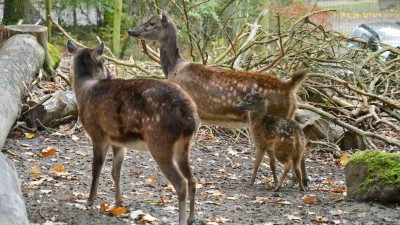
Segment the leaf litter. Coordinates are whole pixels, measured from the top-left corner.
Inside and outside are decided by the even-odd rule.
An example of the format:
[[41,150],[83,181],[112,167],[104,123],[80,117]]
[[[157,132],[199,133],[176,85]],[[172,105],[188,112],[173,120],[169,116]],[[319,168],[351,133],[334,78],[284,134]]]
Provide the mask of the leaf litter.
[[[344,224],[344,221],[359,221],[363,223],[385,223],[382,218],[398,222],[400,208],[344,201],[346,193],[343,166],[328,154],[310,153],[306,161],[308,173],[312,181],[309,184],[309,192],[299,192],[297,185],[293,188],[287,187],[288,178],[280,192],[272,191],[274,184],[268,163],[260,166],[255,185],[249,186],[254,162],[254,148],[244,155],[249,148],[247,138],[234,139],[227,135],[209,137],[207,129],[201,129],[205,140],[196,139],[191,154],[192,163],[197,180],[196,215],[198,224]],[[26,195],[27,209],[31,222],[42,224],[46,222],[37,212],[38,208],[48,215],[55,218],[54,223],[58,223],[97,224],[171,224],[177,222],[178,212],[178,204],[177,197],[172,187],[161,174],[150,155],[146,153],[127,151],[121,182],[124,204],[124,209],[115,208],[113,215],[110,210],[114,209],[113,205],[103,206],[105,213],[101,212],[101,203],[114,202],[114,186],[111,175],[112,162],[110,153],[101,173],[98,195],[95,202],[95,210],[90,210],[84,205],[89,193],[91,178],[91,143],[80,129],[68,134],[66,132],[71,130],[72,125],[59,130],[64,136],[52,135],[46,132],[37,132],[34,138],[29,139],[24,136],[11,136],[5,147],[17,153],[25,153],[12,158],[21,177],[22,191]],[[282,165],[277,165],[278,177],[282,172]],[[75,135],[80,139],[76,141],[71,139],[71,135]],[[205,145],[210,152],[203,151]],[[235,167],[235,162],[241,166]]]

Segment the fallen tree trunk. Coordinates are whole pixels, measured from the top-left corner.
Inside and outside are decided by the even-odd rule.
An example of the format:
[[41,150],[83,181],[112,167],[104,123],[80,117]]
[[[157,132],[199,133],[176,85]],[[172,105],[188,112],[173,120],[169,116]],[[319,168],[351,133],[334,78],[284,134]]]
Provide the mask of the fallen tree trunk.
[[15,168],[13,164],[4,154],[0,153],[0,180],[2,181],[2,185],[0,185],[0,218],[1,224],[14,225],[27,225],[29,224],[26,210],[24,200],[22,196],[20,185],[18,181],[18,176]]
[[23,113],[24,119],[28,124],[28,126],[34,130],[38,127],[43,126],[50,127],[54,127],[62,123],[68,122],[74,118],[76,118],[78,113],[75,95],[73,91],[56,91],[58,92],[41,97],[39,102],[31,102],[30,104],[31,108],[27,110]]
[[18,115],[21,103],[21,99],[25,91],[25,86],[29,86],[38,72],[40,68],[42,68],[45,56],[43,48],[32,35],[24,34],[15,35],[6,41],[0,51],[0,149],[2,149],[6,138]]

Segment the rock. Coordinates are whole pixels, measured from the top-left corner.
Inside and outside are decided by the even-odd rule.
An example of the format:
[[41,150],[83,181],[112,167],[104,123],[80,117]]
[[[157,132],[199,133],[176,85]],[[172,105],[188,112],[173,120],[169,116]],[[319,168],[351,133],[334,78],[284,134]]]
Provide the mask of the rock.
[[339,147],[343,150],[352,150],[356,149],[361,150],[366,150],[367,148],[366,144],[363,142],[362,137],[361,137],[350,131],[346,131],[343,135],[343,137],[340,142],[339,145]]
[[299,122],[308,140],[325,140],[331,142],[336,142],[342,136],[344,132],[343,128],[331,123],[324,119],[319,115],[313,112],[307,110],[297,109],[295,118],[297,122]]
[[2,153],[0,153],[0,178],[1,182],[0,189],[0,224],[15,225],[29,225],[27,213],[22,195],[17,173],[15,168],[12,162]]
[[351,157],[348,162],[345,169],[346,174],[345,178],[347,187],[347,198],[358,201],[370,201],[382,203],[400,203],[400,154],[394,153],[388,153],[381,151],[359,151]]

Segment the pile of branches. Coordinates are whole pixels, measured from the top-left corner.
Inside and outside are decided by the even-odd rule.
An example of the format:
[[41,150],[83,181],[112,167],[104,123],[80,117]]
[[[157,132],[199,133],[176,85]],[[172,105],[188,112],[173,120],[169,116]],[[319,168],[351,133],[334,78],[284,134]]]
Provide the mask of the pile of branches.
[[[245,24],[237,36],[229,40],[230,45],[225,49],[219,52],[202,52],[199,42],[189,30],[191,26],[189,19],[185,19],[186,25],[183,31],[193,39],[190,43],[190,54],[194,58],[194,51],[198,53],[204,64],[230,68],[237,70],[244,70],[273,73],[287,79],[294,71],[300,68],[309,68],[310,76],[302,89],[300,108],[312,111],[320,115],[325,119],[359,136],[367,149],[384,149],[397,151],[400,146],[399,136],[400,130],[400,70],[400,49],[377,42],[380,47],[375,53],[367,49],[367,41],[360,39],[347,37],[340,33],[326,29],[320,24],[313,22],[311,18],[316,14],[328,12],[330,10],[323,10],[312,12],[296,20],[292,19],[281,22],[279,17],[276,17],[277,25],[275,30],[264,30],[258,24],[267,11],[263,11],[252,24]],[[133,62],[128,62],[117,59],[111,55],[105,58],[124,68],[130,67],[140,76],[148,76],[152,73]],[[159,54],[142,40],[142,51],[154,61],[159,62]],[[388,51],[395,55],[393,59],[384,58],[381,54]],[[355,48],[346,47],[352,42],[357,42],[359,47]],[[71,38],[63,29],[53,22],[67,37]],[[185,11],[184,7],[181,15],[186,16]]]
[[[272,31],[265,31],[259,27],[255,28],[257,21],[253,24],[243,28],[243,32],[239,34],[230,42],[231,46],[213,62],[236,69],[273,73],[283,77],[289,77],[292,72],[299,68],[308,68],[311,75],[304,86],[300,108],[309,110],[361,137],[363,143],[368,149],[389,148],[399,148],[400,118],[400,49],[377,42],[380,50],[373,52],[367,49],[367,41],[360,39],[347,37],[340,33],[325,29],[321,24],[316,24],[310,19],[313,15],[326,12],[327,10],[310,13],[297,20],[288,20],[281,24],[278,16],[277,19],[278,27]],[[349,48],[349,43],[357,43],[358,48]],[[382,56],[387,51],[394,57],[390,58]],[[258,30],[254,36],[254,29]]]

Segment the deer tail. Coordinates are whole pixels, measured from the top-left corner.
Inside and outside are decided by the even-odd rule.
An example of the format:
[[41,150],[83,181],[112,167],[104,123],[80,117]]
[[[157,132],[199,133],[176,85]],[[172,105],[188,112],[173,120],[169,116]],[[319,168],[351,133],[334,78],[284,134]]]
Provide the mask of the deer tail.
[[302,69],[298,70],[293,73],[291,78],[288,83],[292,86],[293,89],[296,89],[300,84],[304,82],[304,81],[308,76],[308,71],[305,69]]

